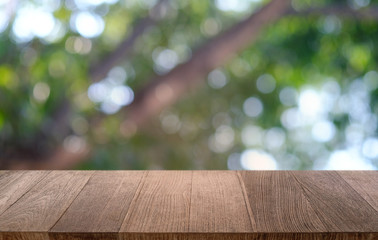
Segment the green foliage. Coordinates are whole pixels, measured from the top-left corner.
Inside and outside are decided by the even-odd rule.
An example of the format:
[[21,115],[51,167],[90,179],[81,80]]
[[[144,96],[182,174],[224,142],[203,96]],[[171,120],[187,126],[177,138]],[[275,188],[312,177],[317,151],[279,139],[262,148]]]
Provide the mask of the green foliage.
[[[103,18],[105,25],[102,34],[97,37],[85,39],[76,31],[71,29],[73,15],[79,11],[62,3],[52,14],[68,31],[52,41],[42,37],[23,42],[14,37],[12,21],[0,36],[0,157],[12,157],[25,151],[27,156],[30,152],[44,153],[65,142],[68,136],[75,135],[94,147],[90,159],[77,167],[84,169],[241,169],[240,161],[233,162],[233,158],[247,149],[265,151],[275,158],[280,169],[322,169],[335,151],[354,151],[369,164],[378,165],[376,150],[368,150],[367,139],[373,139],[377,145],[378,81],[378,50],[376,44],[378,25],[376,21],[350,18],[340,18],[334,15],[287,16],[263,30],[256,42],[241,52],[230,62],[218,70],[226,80],[225,86],[218,87],[211,84],[210,74],[205,84],[190,92],[176,103],[151,120],[144,129],[138,129],[135,135],[125,137],[120,128],[126,116],[120,112],[109,115],[102,114],[100,104],[91,102],[86,93],[90,84],[89,68],[112,52],[123,39],[131,34],[133,29],[143,16],[148,16],[150,1],[120,1],[114,4],[105,3],[88,8]],[[119,64],[127,74],[125,85],[130,86],[136,94],[157,75],[164,75],[153,56],[166,49],[176,52],[179,64],[185,62],[193,51],[210,38],[241,20],[262,3],[251,3],[251,7],[243,12],[221,11],[214,1],[169,1],[165,16],[139,38],[134,47],[132,56]],[[311,116],[299,115],[299,96],[303,96],[307,88],[332,102],[320,101],[320,116],[312,121]],[[314,138],[314,125],[325,121],[336,129],[334,135],[324,141]],[[263,106],[262,113],[255,117],[248,116],[242,106],[250,96],[259,99]],[[300,10],[316,7],[323,7],[338,1],[293,1],[294,8]],[[257,83],[262,75],[274,78],[275,85],[271,91],[260,91]],[[63,121],[60,110],[63,101],[69,101],[70,113]],[[292,93],[294,101],[285,102],[285,89]],[[283,137],[284,142],[276,146],[269,144],[278,137]],[[99,125],[94,124],[99,115],[105,120]],[[55,124],[63,124],[57,128],[49,128]],[[327,104],[333,105],[326,112]]]

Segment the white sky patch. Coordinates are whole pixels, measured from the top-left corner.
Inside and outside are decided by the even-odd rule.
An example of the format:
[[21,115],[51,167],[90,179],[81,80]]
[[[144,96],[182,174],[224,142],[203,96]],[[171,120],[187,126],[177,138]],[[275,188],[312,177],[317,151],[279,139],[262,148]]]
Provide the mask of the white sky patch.
[[313,139],[319,142],[327,142],[331,140],[334,136],[336,132],[336,129],[333,123],[329,121],[322,121],[315,123],[313,127],[312,128],[312,135]]
[[328,111],[332,111],[336,102],[340,96],[340,94],[341,90],[339,85],[336,81],[332,80],[330,80],[323,84],[320,94],[321,99],[324,110]]
[[102,103],[100,107],[103,112],[107,114],[113,114],[119,111],[121,107],[121,106],[111,101],[107,100],[103,102]]
[[119,1],[117,0],[74,0],[75,4],[79,9],[84,10],[98,6],[105,3],[106,4],[114,4]]
[[369,138],[365,140],[362,146],[362,153],[365,157],[373,159],[376,158],[378,158],[378,139],[376,138]]
[[120,106],[124,106],[128,105],[132,102],[134,98],[134,94],[131,88],[127,86],[116,86],[111,90],[110,97],[111,101],[116,104]]
[[364,130],[364,126],[363,126],[359,124],[351,123],[353,124],[348,125],[345,130],[345,135],[346,141],[348,144],[349,145],[360,145],[363,140],[365,136]]
[[302,114],[310,120],[312,120],[319,119],[324,111],[322,104],[321,98],[318,92],[312,89],[308,89],[301,91],[301,92],[299,96],[299,109]]
[[11,19],[12,15],[12,14],[17,6],[17,1],[13,0],[0,0],[0,34],[7,28]]
[[285,110],[281,115],[281,122],[283,126],[287,129],[291,130],[299,127],[303,125],[304,123],[303,115],[301,113],[298,108],[292,108]]
[[90,12],[84,11],[85,12],[80,12],[75,14],[71,17],[71,21],[73,21],[73,25],[75,30],[81,35],[84,37],[88,38],[92,38],[97,37],[103,32],[105,25],[104,27],[104,22],[102,18],[98,15]]
[[358,79],[355,79],[349,87],[349,92],[346,97],[347,110],[350,116],[351,120],[351,121],[356,122],[362,123],[363,125],[363,120],[367,118],[371,110],[369,105],[370,99],[367,87],[366,86],[362,80]]
[[103,112],[107,114],[111,114],[115,113],[120,110],[121,107],[131,104],[134,99],[134,93],[132,89],[128,86],[111,80],[109,77],[99,82],[95,83],[89,86],[87,94],[90,100],[95,103],[101,103],[100,107]]
[[98,82],[91,85],[88,90],[88,96],[91,101],[96,102],[101,102],[105,100],[110,93],[111,89],[110,88],[106,83],[102,82]]
[[223,11],[227,11],[242,12],[248,10],[251,3],[255,2],[256,3],[261,1],[259,0],[248,0],[250,1],[244,0],[216,0],[216,5],[218,8],[219,9]]
[[242,153],[240,159],[241,164],[244,169],[249,170],[277,170],[277,164],[273,156],[261,150],[248,149],[243,152]]
[[266,131],[264,138],[264,146],[268,149],[272,151],[278,150],[281,148],[282,148],[285,143],[286,137],[285,131],[283,129],[276,127],[275,127]]
[[35,13],[35,17],[34,22],[35,26],[33,28],[33,33],[38,37],[42,38],[47,36],[51,33],[54,28],[55,24],[55,20],[52,14],[48,12],[42,11],[38,11]]
[[58,41],[64,37],[66,33],[67,30],[65,25],[60,22],[59,20],[55,19],[55,24],[53,29],[49,34],[48,36],[44,37],[45,38],[43,39],[49,43],[53,43]]
[[41,9],[41,8],[26,7],[19,10],[17,14],[12,27],[12,31],[17,41],[21,42],[25,42],[29,41],[35,37],[43,38],[48,36],[54,29],[55,25],[55,19],[51,13]]
[[6,11],[5,10],[0,8],[0,33],[4,31],[7,27],[9,23],[9,17]]
[[60,0],[35,0],[43,9],[49,12],[53,12],[59,9],[61,5],[62,1]]
[[376,170],[374,166],[369,162],[365,159],[360,156],[357,150],[352,148],[352,149],[343,150],[339,150],[332,153],[330,157],[328,162],[325,167],[324,170]]

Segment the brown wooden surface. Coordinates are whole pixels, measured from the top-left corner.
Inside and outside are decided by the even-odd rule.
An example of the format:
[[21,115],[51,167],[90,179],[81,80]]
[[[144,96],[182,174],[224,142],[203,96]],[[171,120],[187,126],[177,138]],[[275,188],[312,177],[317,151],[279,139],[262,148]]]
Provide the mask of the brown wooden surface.
[[327,232],[326,228],[314,211],[301,190],[301,188],[289,172],[277,172],[261,171],[254,174],[249,174],[249,172],[243,172],[241,173],[247,194],[252,213],[255,219],[256,225],[256,231],[261,232]]
[[158,171],[149,171],[146,175],[142,184],[134,198],[126,217],[121,227],[120,232],[187,232],[189,225],[189,218],[190,196],[192,176],[192,172],[166,171],[168,172]]
[[[347,232],[361,232],[378,231],[378,212],[366,202],[358,192],[354,189],[343,179],[335,172],[306,172],[297,172],[293,175],[300,184],[306,197],[316,213],[326,227],[328,231]],[[374,188],[378,190],[378,184]]]
[[24,171],[18,171],[12,172],[8,171],[6,172],[4,171],[0,176],[0,214],[1,214],[16,201],[49,173],[48,171],[44,172],[36,171],[32,171],[28,172]]
[[369,240],[378,239],[378,171],[330,172],[292,171],[239,171],[84,171],[0,171],[0,240],[97,239],[138,239],[142,240],[155,239],[280,239],[327,239],[331,240],[364,239]]
[[[117,233],[129,209],[130,204],[143,176],[143,172],[127,172],[115,171],[110,174],[104,171],[97,171],[91,178],[78,196],[64,214],[50,231],[50,235],[52,239],[64,239],[67,237],[62,233],[73,232],[95,232]],[[117,234],[113,235],[116,240]]]
[[190,232],[210,232],[214,233],[219,232],[251,232],[253,229],[246,204],[244,198],[243,192],[236,172],[232,171],[196,171],[193,175],[190,218]]
[[341,171],[337,173],[342,176],[341,177],[359,193],[377,212],[378,210],[378,192],[377,188],[378,180],[378,175],[376,172],[372,171],[367,171],[363,173],[365,174],[360,174],[359,172],[349,171]]

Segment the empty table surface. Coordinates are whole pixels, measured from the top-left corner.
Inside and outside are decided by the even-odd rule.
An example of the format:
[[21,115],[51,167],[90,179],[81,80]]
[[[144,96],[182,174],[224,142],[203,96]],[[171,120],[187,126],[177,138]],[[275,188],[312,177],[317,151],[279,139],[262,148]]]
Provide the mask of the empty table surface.
[[208,239],[378,239],[378,171],[373,171],[0,171],[0,240],[17,239],[27,240],[52,239]]

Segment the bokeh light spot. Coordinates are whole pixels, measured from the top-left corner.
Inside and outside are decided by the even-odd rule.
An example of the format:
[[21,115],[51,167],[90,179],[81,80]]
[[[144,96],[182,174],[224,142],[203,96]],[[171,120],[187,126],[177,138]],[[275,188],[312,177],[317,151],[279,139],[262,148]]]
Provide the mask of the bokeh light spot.
[[296,104],[297,104],[298,93],[297,92],[294,88],[290,87],[285,87],[280,91],[279,96],[281,103],[287,106],[292,106]]
[[269,74],[263,74],[257,79],[256,83],[257,89],[261,92],[266,94],[269,93],[273,92],[275,88],[276,84],[276,82],[274,78]]
[[333,123],[329,121],[319,121],[321,122],[317,122],[312,128],[312,135],[313,139],[319,142],[327,142],[331,140],[334,136],[336,132],[336,129]]
[[98,36],[103,32],[104,28],[104,23],[103,19],[99,16],[93,13],[89,12],[80,12],[78,13],[73,15],[72,20],[74,23],[75,29],[78,33],[84,37],[89,38],[93,38]]
[[362,146],[362,152],[365,157],[373,159],[376,158],[378,158],[378,139],[376,138],[369,138],[365,140]]
[[277,165],[275,160],[273,156],[261,150],[248,149],[243,152],[242,153],[240,159],[242,167],[247,170],[277,170]]
[[260,99],[259,99],[255,97],[251,97],[247,99],[246,99],[243,105],[243,109],[245,114],[250,117],[256,117],[260,115],[263,111],[263,105]]
[[39,102],[43,102],[46,101],[50,94],[50,88],[48,84],[41,82],[40,82],[36,84],[33,89],[33,95],[35,99]]
[[215,89],[218,89],[222,88],[227,84],[228,80],[226,76],[221,70],[217,69],[209,73],[208,78],[208,83],[210,86],[211,87]]

